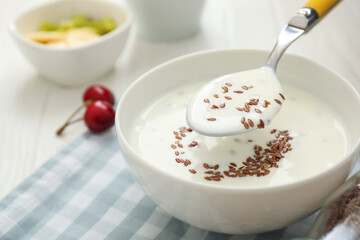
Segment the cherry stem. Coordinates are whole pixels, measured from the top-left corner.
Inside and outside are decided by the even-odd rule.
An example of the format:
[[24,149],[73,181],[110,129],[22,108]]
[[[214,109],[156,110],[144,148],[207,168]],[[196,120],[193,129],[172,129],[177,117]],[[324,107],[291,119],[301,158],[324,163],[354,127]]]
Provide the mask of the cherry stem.
[[93,101],[90,99],[86,101],[83,104],[75,110],[66,121],[56,132],[57,135],[61,135],[61,134],[67,126],[73,123],[83,120],[83,118],[81,118],[71,121],[74,117],[76,115],[85,107],[86,107]]

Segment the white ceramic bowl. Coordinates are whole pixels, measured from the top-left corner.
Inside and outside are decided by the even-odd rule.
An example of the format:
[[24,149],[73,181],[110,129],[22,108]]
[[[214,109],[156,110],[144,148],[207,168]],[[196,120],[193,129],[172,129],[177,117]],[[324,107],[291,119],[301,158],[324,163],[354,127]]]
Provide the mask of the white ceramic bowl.
[[124,94],[118,106],[116,114],[116,125],[118,137],[124,156],[134,177],[148,195],[162,208],[170,214],[182,220],[198,227],[218,232],[233,234],[243,234],[263,232],[282,228],[301,219],[314,212],[321,204],[328,195],[346,179],[359,153],[360,147],[360,97],[356,91],[345,79],[328,69],[302,57],[291,55],[285,55],[281,61],[278,70],[278,77],[282,83],[287,83],[319,96],[343,116],[343,122],[348,136],[347,154],[338,164],[311,177],[291,183],[268,187],[220,186],[181,179],[157,167],[145,158],[140,156],[134,149],[129,139],[133,131],[131,125],[139,110],[167,90],[174,89],[178,86],[196,81],[202,81],[218,77],[229,73],[256,68],[262,65],[269,53],[264,51],[240,50],[220,50],[192,54],[187,56],[178,58],[157,67],[141,76]]
[[[9,24],[9,29],[18,46],[24,55],[29,61],[45,78],[63,85],[70,86],[78,85],[96,80],[110,70],[124,48],[127,39],[131,24],[131,16],[126,7],[119,3],[103,0],[64,0],[60,1],[54,1],[32,7],[20,13]],[[68,19],[77,14],[85,14],[96,19],[104,17],[111,17],[118,23],[123,23],[113,31],[93,41],[81,45],[63,48],[56,48],[36,43],[26,38],[26,34],[36,31],[39,24],[43,21],[57,22]]]

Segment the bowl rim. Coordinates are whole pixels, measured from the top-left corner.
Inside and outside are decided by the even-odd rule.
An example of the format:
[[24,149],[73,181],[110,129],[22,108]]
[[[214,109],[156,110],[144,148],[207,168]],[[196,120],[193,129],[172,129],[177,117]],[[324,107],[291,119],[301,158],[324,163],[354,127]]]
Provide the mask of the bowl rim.
[[[94,46],[102,43],[126,31],[130,26],[133,20],[132,14],[126,4],[122,2],[117,2],[110,0],[54,0],[56,1],[45,2],[34,4],[23,9],[18,12],[8,23],[8,30],[14,38],[32,47],[40,50],[51,51],[55,52],[59,51],[63,52],[68,51],[80,50]],[[67,4],[75,1],[80,2],[87,3],[91,1],[93,2],[97,2],[101,4],[110,4],[117,7],[119,9],[125,14],[125,21],[114,30],[92,41],[77,45],[58,48],[56,47],[50,47],[43,44],[37,43],[28,39],[22,34],[17,30],[17,20],[24,15],[31,12],[44,7],[48,7],[57,4]]]
[[[180,61],[185,61],[194,57],[210,54],[238,52],[259,53],[266,53],[267,55],[271,52],[265,50],[253,49],[244,49],[234,48],[230,49],[215,49],[199,51],[180,56],[165,62],[149,70],[138,77],[125,91],[120,100],[116,109],[115,123],[118,140],[122,148],[123,154],[131,153],[136,161],[147,166],[155,172],[160,173],[175,181],[179,181],[183,184],[191,185],[199,188],[226,192],[231,191],[237,191],[256,192],[260,190],[263,191],[272,191],[284,188],[290,188],[301,185],[320,178],[335,171],[340,167],[348,162],[353,157],[359,157],[360,153],[360,134],[358,137],[353,147],[347,151],[340,161],[329,168],[321,171],[316,174],[291,182],[284,183],[268,186],[256,186],[220,185],[205,183],[184,178],[174,175],[160,168],[156,167],[139,154],[138,154],[125,137],[120,126],[120,112],[126,98],[130,93],[134,87],[144,81],[150,75],[158,70]],[[294,54],[286,54],[287,56],[300,59],[302,61],[307,61],[319,68],[321,68],[334,75],[341,80],[343,84],[348,86],[350,90],[356,94],[360,105],[360,94],[353,85],[338,73],[322,64],[316,62],[305,57]],[[127,148],[123,150],[124,147]]]

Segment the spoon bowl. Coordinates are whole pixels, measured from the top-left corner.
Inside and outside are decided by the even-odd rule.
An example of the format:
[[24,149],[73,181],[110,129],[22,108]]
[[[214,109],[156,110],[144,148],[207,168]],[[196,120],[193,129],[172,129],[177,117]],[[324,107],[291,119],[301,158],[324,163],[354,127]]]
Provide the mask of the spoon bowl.
[[280,110],[284,97],[281,86],[273,70],[267,67],[235,73],[223,76],[211,81],[200,89],[197,94],[193,97],[187,108],[187,121],[192,128],[199,133],[204,135],[217,137],[235,135],[251,131],[268,125]]

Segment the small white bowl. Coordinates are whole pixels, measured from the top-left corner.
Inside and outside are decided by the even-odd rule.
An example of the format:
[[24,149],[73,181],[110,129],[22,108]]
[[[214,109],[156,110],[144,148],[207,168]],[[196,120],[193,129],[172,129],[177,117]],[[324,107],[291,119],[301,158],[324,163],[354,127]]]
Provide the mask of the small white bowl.
[[264,51],[242,50],[220,50],[197,53],[176,59],[159,66],[142,75],[124,94],[117,109],[115,122],[119,141],[123,154],[134,177],[148,195],[162,208],[175,217],[198,227],[213,231],[234,234],[246,234],[270,231],[284,227],[301,219],[314,212],[331,192],[339,186],[347,177],[360,151],[360,97],[356,90],[342,77],[328,69],[314,62],[298,56],[290,55],[285,55],[281,61],[277,73],[281,82],[292,85],[317,96],[325,101],[342,115],[342,123],[346,130],[347,136],[347,154],[337,164],[313,176],[290,183],[285,182],[281,185],[258,187],[236,186],[219,186],[215,184],[197,182],[179,178],[162,169],[138,154],[129,139],[134,132],[131,127],[133,122],[140,110],[168,90],[172,90],[181,85],[215,78],[229,73],[256,68],[262,65],[269,53]]
[[[111,69],[125,46],[128,36],[132,20],[132,18],[126,7],[119,3],[103,0],[64,0],[50,2],[32,7],[20,13],[9,24],[9,29],[18,46],[24,55],[29,61],[39,72],[43,76],[48,79],[61,85],[70,86],[80,85],[97,79],[106,73]],[[77,14],[85,14],[96,19],[106,17],[111,17],[117,22],[119,26],[111,32],[100,37],[100,38],[87,43],[75,46],[59,48],[43,45],[32,41],[26,38],[26,35],[37,30],[38,25],[43,21],[57,22],[71,18]]]

